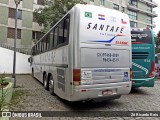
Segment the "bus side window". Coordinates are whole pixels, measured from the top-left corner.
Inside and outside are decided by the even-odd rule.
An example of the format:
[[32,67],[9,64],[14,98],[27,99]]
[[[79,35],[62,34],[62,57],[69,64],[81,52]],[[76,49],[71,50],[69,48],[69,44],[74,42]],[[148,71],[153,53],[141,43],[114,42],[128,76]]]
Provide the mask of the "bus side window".
[[59,40],[58,38],[58,43],[57,43],[59,47],[62,46],[66,45],[68,43],[69,29],[69,17],[68,15],[65,19],[60,22],[58,26],[59,26],[59,31],[58,32],[59,38],[58,36]]
[[41,41],[40,40],[41,44],[41,53],[43,53],[43,42]]
[[46,51],[50,50],[49,49],[49,45],[50,39],[49,33],[46,38]]
[[37,48],[38,46],[37,53],[38,55],[40,52],[40,43],[38,43],[38,44]]
[[55,29],[53,29],[52,33],[53,31],[53,38],[51,39],[52,43],[52,49],[56,48],[55,47],[54,45],[56,44],[54,44],[55,38],[54,40]]
[[51,31],[49,35],[49,50],[53,49],[52,48],[53,42],[53,31]]
[[41,42],[39,42],[39,53],[41,53]]
[[54,48],[58,47],[57,46],[58,38],[58,27],[56,27],[54,31]]
[[67,17],[68,18],[64,20],[64,36],[63,34],[64,39],[64,43],[66,43],[68,40],[69,34],[68,36],[69,32],[69,18]]
[[35,55],[35,45],[32,49],[32,55]]
[[64,24],[64,20],[63,20],[59,23],[58,27],[59,25],[58,38],[58,45],[62,44],[63,42],[64,44],[63,35],[64,30],[63,32]]
[[43,52],[47,51],[46,50],[46,40],[47,39],[43,38],[42,43]]
[[35,47],[35,56],[37,53],[37,44]]

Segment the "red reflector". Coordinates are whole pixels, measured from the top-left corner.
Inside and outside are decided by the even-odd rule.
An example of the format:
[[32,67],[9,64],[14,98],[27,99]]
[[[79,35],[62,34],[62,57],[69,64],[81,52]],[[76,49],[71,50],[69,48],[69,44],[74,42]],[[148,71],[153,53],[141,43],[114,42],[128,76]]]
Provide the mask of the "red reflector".
[[73,69],[73,81],[80,81],[80,69]]
[[81,92],[86,92],[88,90],[81,90]]
[[154,77],[155,64],[155,63],[156,62],[152,61],[150,72],[148,76],[149,78]]

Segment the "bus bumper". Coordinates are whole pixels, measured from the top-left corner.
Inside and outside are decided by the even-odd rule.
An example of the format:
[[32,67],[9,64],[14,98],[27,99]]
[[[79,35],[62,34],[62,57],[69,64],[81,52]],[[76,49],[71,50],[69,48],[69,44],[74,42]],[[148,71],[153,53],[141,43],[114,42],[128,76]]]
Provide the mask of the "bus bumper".
[[154,87],[154,83],[155,79],[154,77],[152,78],[150,78],[146,80],[147,79],[132,79],[132,88],[145,87]]
[[[107,84],[106,87],[100,87],[100,85],[88,85],[76,86],[73,92],[75,93],[71,96],[71,97],[69,101],[81,101],[85,100],[83,101],[91,100],[96,101],[111,100],[120,98],[122,94],[126,94],[130,93],[131,87],[131,81],[129,82],[124,82],[122,85],[122,83],[118,85],[111,85]],[[104,91],[109,91],[108,93],[104,94],[103,95]]]

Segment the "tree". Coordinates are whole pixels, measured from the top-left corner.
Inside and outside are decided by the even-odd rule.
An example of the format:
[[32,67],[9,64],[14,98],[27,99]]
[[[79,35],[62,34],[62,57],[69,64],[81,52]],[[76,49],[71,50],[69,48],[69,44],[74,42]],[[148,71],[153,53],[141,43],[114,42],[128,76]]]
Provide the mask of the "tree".
[[160,53],[160,47],[159,49],[160,45],[160,30],[157,34],[157,36],[155,38],[156,50],[155,49],[156,53]]
[[40,8],[36,10],[35,10],[34,14],[37,22],[38,22],[39,25],[43,25],[44,26],[44,30],[43,31],[45,32],[51,27],[61,18],[72,8],[75,4],[80,3],[84,4],[85,2],[82,1],[84,0],[46,0],[45,2],[45,6],[44,8]]

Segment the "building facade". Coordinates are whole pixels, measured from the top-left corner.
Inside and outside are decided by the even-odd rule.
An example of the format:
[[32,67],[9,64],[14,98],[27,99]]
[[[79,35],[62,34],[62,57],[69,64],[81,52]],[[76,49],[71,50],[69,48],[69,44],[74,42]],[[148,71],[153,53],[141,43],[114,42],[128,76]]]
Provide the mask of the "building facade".
[[[152,28],[155,27],[153,20],[154,17],[157,17],[157,14],[152,9],[158,6],[154,1],[150,0],[84,0],[87,4],[91,4],[95,5],[109,8],[117,10],[125,13],[129,15],[131,28],[132,27],[140,27],[138,28],[144,27],[148,27]],[[40,31],[44,28],[43,27],[38,25],[35,20],[34,13],[33,15],[34,10],[40,7],[43,7],[44,3],[44,0],[22,0],[18,6],[18,21],[17,29],[18,27],[17,34],[17,48],[29,48],[29,50],[34,43],[34,40],[38,39],[43,35]],[[0,16],[1,14],[0,21],[0,44],[6,44],[13,47],[14,40],[15,22],[15,4],[14,0],[0,0]]]
[[95,5],[102,6],[113,9],[123,12],[129,15],[130,21],[131,28],[132,27],[144,28],[147,27],[154,28],[155,26],[154,21],[153,23],[153,18],[158,16],[153,9],[154,8],[158,6],[153,0],[83,0],[88,3],[86,4],[91,4]]
[[[34,13],[33,15],[34,10],[40,7],[43,7],[44,3],[44,0],[22,0],[18,6],[18,12],[17,19],[18,17],[17,24],[17,40],[16,42],[17,48],[28,48],[30,49],[33,44],[35,39],[39,38],[43,35],[42,34],[40,31],[44,28],[43,27],[38,25],[38,24],[35,20]],[[16,8],[15,10],[16,6],[14,0],[0,0],[0,16],[1,14],[0,21],[0,44],[5,44],[8,46],[14,47],[13,46],[15,34],[15,22],[16,14],[15,16]]]

